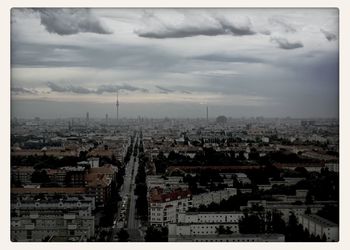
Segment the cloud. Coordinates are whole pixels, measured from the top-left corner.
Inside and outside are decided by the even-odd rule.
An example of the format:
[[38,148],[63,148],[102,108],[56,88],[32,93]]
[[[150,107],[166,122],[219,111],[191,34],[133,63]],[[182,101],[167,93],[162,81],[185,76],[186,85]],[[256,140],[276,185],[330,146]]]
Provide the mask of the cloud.
[[145,23],[152,23],[148,25],[144,27],[146,28],[133,31],[139,36],[147,38],[163,39],[170,38],[181,38],[197,36],[210,36],[227,35],[240,36],[253,35],[257,33],[252,30],[250,19],[246,18],[243,22],[235,22],[224,17],[206,16],[202,18],[193,19],[193,15],[184,15],[184,18],[181,23],[174,24],[166,21],[159,17],[153,14],[147,14],[144,18]]
[[333,41],[337,40],[337,36],[334,34],[325,30],[321,29],[319,30],[324,34],[325,38],[329,41]]
[[280,26],[283,30],[284,31],[288,33],[295,33],[297,31],[295,27],[291,24],[284,20],[280,18],[276,18],[276,17],[274,18],[269,18],[269,23],[271,24]]
[[217,18],[217,19],[221,25],[226,34],[227,33],[231,32],[232,35],[237,36],[253,35],[257,33],[256,32],[252,30],[251,23],[249,18],[246,19],[246,23],[242,25],[238,25],[227,19],[223,17],[219,17],[221,18]]
[[284,38],[280,38],[274,37],[270,39],[272,40],[270,41],[277,43],[278,47],[282,49],[289,50],[305,47],[304,46],[301,42],[298,41],[296,42],[290,42],[286,39]]
[[122,90],[134,92],[132,91],[140,91],[145,93],[149,91],[148,90],[143,88],[135,87],[127,84],[119,85],[102,85],[100,86],[96,89],[89,89],[79,86],[71,86],[73,85],[62,86],[48,81],[47,86],[52,90],[50,91],[59,92],[69,92],[79,94],[101,94],[106,93],[115,92],[118,90]]
[[208,70],[194,71],[190,72],[195,75],[205,76],[210,77],[234,77],[240,74],[235,71],[231,70],[221,70],[217,69],[219,70]]
[[174,90],[173,90],[159,86],[160,85],[156,85],[154,86],[160,90],[160,93],[165,94],[172,93],[176,91]]
[[140,91],[145,93],[149,92],[147,89],[143,88],[141,88],[133,86],[126,84],[122,84],[124,85],[103,85],[98,87],[96,91],[96,93],[103,94],[101,93],[108,92],[115,92],[118,90],[124,90],[133,92],[134,91]]
[[[164,69],[172,66],[178,63],[181,57],[170,50],[168,51],[155,46],[147,45],[140,45],[112,43],[106,43],[102,46],[86,45],[79,44],[69,45],[56,43],[50,44],[45,44],[44,42],[34,43],[26,43],[14,41],[11,45],[11,64],[15,67],[65,67],[83,67],[103,69],[121,68],[134,71],[139,70],[146,70],[154,75],[161,72]],[[112,82],[108,80],[103,82]]]
[[14,95],[25,94],[37,94],[37,91],[36,90],[20,87],[11,87],[11,91]]
[[186,94],[192,94],[192,92],[184,90],[182,90],[181,93]]
[[58,92],[68,92],[80,94],[87,94],[94,93],[97,91],[92,90],[79,86],[74,86],[70,85],[66,86],[61,86],[52,82],[48,82],[47,85],[51,90],[51,91]]
[[50,82],[48,82],[47,85],[52,91],[57,92],[69,92],[67,88],[65,87],[63,87],[54,83]]
[[193,93],[187,90],[181,89],[183,90],[179,89],[182,87],[175,87],[177,88],[176,90],[163,87],[159,86],[160,85],[155,85],[156,88],[160,90],[160,92],[158,93],[165,94],[172,93],[176,92],[184,94],[191,94]]
[[265,35],[271,35],[271,31],[267,30],[263,30],[259,32],[262,34]]
[[33,10],[39,13],[41,23],[49,33],[54,33],[60,35],[71,35],[81,33],[111,34],[112,32],[105,27],[96,16],[93,15],[89,9],[57,9],[53,8],[49,9],[35,8]]
[[264,60],[260,58],[250,57],[238,55],[232,56],[233,55],[223,54],[218,53],[216,54],[210,54],[193,57],[193,59],[203,60],[210,61],[224,62],[243,63],[262,63],[265,61]]

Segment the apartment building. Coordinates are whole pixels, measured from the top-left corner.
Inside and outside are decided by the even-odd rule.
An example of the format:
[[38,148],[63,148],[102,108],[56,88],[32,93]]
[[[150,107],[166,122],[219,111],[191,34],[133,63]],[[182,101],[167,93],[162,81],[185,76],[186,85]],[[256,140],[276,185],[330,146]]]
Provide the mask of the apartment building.
[[190,237],[194,238],[198,236],[214,236],[218,234],[221,227],[226,230],[230,230],[230,234],[238,234],[239,232],[238,222],[244,215],[240,212],[189,212],[183,213],[179,213],[178,218],[176,223],[169,223],[168,227],[169,229],[169,241],[174,241],[181,236]]
[[339,226],[336,224],[326,219],[314,214],[306,215],[307,214],[303,214],[296,217],[298,218],[298,222],[303,226],[303,228],[308,230],[310,234],[321,237],[322,238],[325,234],[327,241],[335,242],[339,241]]
[[222,190],[204,193],[192,196],[192,207],[198,207],[201,205],[208,205],[212,203],[212,202],[216,203],[220,203],[222,200],[227,199],[232,196],[237,195],[237,189],[235,188],[227,188],[223,190]]
[[171,222],[176,222],[178,212],[184,212],[188,210],[188,208],[192,206],[191,195],[190,190],[186,189],[165,190],[159,187],[156,187],[150,190],[148,200],[149,198],[149,223],[152,225],[160,225],[164,226]]
[[97,206],[105,206],[109,199],[111,195],[111,189],[112,179],[108,177],[108,175],[97,173],[90,173],[85,176],[86,185],[86,189],[88,194],[90,194],[95,195],[96,201]]
[[83,196],[77,196],[73,197],[56,199],[54,198],[46,198],[38,199],[28,196],[15,196],[11,202],[11,241],[28,241],[37,242],[54,236],[69,237],[74,237],[81,238],[85,241],[93,237],[95,233],[94,228],[95,219],[92,214],[93,206],[92,200]]
[[153,189],[151,188],[159,187],[163,188],[163,189],[167,187],[176,188],[180,188],[184,189],[188,188],[188,184],[187,183],[183,183],[183,177],[179,176],[172,176],[164,177],[160,175],[149,175],[146,177],[146,181],[148,189],[149,190]]
[[31,166],[16,166],[11,168],[11,177],[12,181],[19,183],[23,185],[31,184],[31,178],[34,171],[34,168]]

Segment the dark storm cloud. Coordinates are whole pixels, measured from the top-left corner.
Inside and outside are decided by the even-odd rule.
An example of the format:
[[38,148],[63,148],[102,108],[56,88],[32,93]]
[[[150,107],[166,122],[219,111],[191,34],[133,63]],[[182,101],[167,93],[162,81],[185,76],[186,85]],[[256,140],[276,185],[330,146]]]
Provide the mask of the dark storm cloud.
[[32,89],[29,89],[21,87],[11,87],[11,93],[15,94],[13,95],[26,94],[37,94],[37,91]]
[[247,24],[243,25],[239,25],[232,22],[222,17],[213,17],[215,23],[208,24],[210,23],[193,24],[190,20],[186,23],[182,25],[176,26],[171,26],[165,23],[159,18],[155,18],[152,15],[148,18],[154,18],[161,27],[160,29],[152,30],[147,29],[145,30],[136,30],[135,32],[138,36],[148,38],[164,39],[169,38],[181,38],[197,36],[203,35],[204,36],[210,36],[227,35],[240,36],[253,35],[257,33],[252,30],[249,18]]
[[277,25],[281,27],[283,30],[284,31],[288,33],[295,33],[297,31],[295,27],[286,21],[280,18],[276,18],[276,17],[274,18],[269,18],[269,23],[273,25]]
[[155,31],[136,31],[136,32],[140,37],[151,38],[163,39],[168,38],[180,38],[196,36],[202,35],[207,36],[215,36],[224,34],[221,28],[209,27],[185,27],[187,28],[179,29],[175,28],[171,28],[167,30]]
[[270,39],[272,40],[270,41],[277,43],[278,47],[282,49],[289,50],[305,47],[304,46],[301,42],[298,41],[296,42],[290,42],[286,39],[284,38],[280,38],[274,37]]
[[143,88],[141,88],[129,85],[130,84],[125,84],[121,85],[103,85],[98,87],[96,91],[97,93],[101,94],[105,92],[108,93],[112,92],[116,92],[118,90],[124,90],[133,92],[134,91],[138,91],[146,93],[149,92],[147,89]]
[[62,86],[58,84],[52,82],[48,82],[47,85],[51,90],[51,91],[56,92],[68,92],[80,94],[86,94],[95,93],[95,91],[79,86],[68,85],[66,86]]
[[194,59],[210,61],[224,62],[228,62],[247,63],[263,63],[264,61],[263,59],[259,58],[250,57],[237,55],[219,54],[211,54],[194,57],[192,58]]
[[57,92],[69,92],[69,90],[65,87],[63,87],[54,83],[50,82],[48,82],[47,85],[52,91]]
[[329,41],[333,41],[337,40],[337,36],[334,34],[325,30],[321,29],[319,30],[324,34],[325,38]]
[[155,87],[159,89],[161,92],[159,93],[166,94],[175,92],[175,90],[167,89],[169,88],[162,87],[158,85],[155,85]]
[[40,9],[42,8],[36,9],[35,7],[34,11],[39,13],[41,23],[45,28],[48,32],[53,33],[60,35],[69,35],[89,32],[87,33],[108,34],[113,33],[105,27],[96,16],[93,15],[89,9]]
[[48,82],[47,85],[53,92],[67,92],[79,94],[99,94],[115,92],[118,90],[123,90],[132,92],[137,91],[144,92],[144,93],[148,92],[148,90],[143,88],[136,87],[128,84],[116,85],[102,85],[100,86],[96,89],[88,89],[80,86],[66,85],[65,86],[50,82]]

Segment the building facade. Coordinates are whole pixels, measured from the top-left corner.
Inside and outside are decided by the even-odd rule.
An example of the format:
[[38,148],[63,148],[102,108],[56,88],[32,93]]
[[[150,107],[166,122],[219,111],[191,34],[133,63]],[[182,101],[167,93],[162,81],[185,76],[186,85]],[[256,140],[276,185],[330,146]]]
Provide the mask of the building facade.
[[11,241],[26,241],[39,242],[54,236],[67,237],[74,237],[81,238],[85,241],[94,236],[95,219],[93,215],[92,216],[93,204],[92,199],[86,199],[82,196],[73,197],[61,199],[48,198],[40,199],[35,199],[31,197],[25,197],[15,197],[11,203]]
[[222,235],[222,231],[226,230],[227,234],[232,234],[237,235],[239,231],[238,221],[244,216],[242,212],[187,212],[185,213],[179,213],[176,223],[169,223],[168,227],[169,231],[169,241],[176,241],[182,237],[190,237],[194,239],[198,236],[210,236],[214,237],[217,235]]
[[327,240],[327,241],[334,242],[338,242],[339,240],[339,226],[336,224],[326,219],[314,214],[310,214],[310,215],[303,214],[298,216],[298,221],[303,227],[303,228],[308,230],[310,234],[321,237],[321,239],[325,236]]

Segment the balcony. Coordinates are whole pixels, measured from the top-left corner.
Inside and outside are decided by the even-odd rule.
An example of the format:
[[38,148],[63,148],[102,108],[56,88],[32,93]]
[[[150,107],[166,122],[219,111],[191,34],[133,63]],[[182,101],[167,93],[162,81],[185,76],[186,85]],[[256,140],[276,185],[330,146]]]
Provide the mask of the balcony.
[[74,220],[76,217],[76,215],[74,214],[64,214],[64,219],[67,220]]
[[77,229],[77,225],[75,224],[69,224],[68,226],[68,230],[76,230]]
[[25,230],[34,230],[34,224],[28,224],[24,226],[25,228]]
[[39,217],[39,215],[37,214],[31,214],[29,215],[30,219],[38,219]]

